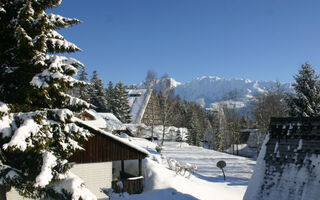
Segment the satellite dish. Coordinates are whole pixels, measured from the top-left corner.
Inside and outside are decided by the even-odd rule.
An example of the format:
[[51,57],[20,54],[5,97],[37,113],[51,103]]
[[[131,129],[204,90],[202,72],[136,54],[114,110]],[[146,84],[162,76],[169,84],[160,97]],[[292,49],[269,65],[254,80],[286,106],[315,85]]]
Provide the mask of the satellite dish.
[[226,162],[222,160],[221,160],[217,162],[217,167],[221,169],[224,169],[222,168],[226,167]]
[[222,160],[221,160],[217,162],[216,166],[222,170],[224,178],[225,181],[226,179],[224,171],[224,167],[226,167],[226,162]]

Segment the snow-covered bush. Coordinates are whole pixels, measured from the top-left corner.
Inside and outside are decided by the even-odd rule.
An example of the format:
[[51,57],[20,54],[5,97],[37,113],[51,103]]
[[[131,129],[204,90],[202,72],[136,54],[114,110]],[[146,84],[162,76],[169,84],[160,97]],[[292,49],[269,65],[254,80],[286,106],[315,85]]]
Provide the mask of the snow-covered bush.
[[176,172],[176,174],[178,174],[182,176],[184,176],[188,178],[197,170],[197,166],[189,163],[183,164],[179,163],[177,160],[171,159],[168,162],[169,169],[170,169]]

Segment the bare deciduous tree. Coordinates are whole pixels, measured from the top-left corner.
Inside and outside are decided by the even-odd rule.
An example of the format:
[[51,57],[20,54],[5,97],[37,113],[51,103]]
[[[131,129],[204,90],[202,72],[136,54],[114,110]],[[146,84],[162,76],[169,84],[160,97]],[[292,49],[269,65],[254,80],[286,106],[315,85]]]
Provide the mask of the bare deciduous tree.
[[284,100],[285,94],[281,87],[281,83],[277,83],[277,86],[268,92],[255,96],[255,100],[252,104],[252,112],[256,125],[256,127],[260,130],[257,134],[257,150],[259,151],[261,145],[266,133],[270,123],[270,118],[273,117],[283,117],[287,116],[287,107]]

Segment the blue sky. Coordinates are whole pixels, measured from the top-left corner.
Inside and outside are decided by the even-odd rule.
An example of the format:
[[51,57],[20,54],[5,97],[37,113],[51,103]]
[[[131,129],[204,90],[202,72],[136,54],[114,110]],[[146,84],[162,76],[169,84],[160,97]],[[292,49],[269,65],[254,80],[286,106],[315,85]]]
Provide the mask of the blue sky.
[[60,31],[68,40],[73,42],[83,49],[83,52],[71,55],[85,64],[89,74],[95,69],[106,84],[110,80],[116,82],[121,81],[126,84],[139,83],[145,78],[148,69],[155,70],[159,77],[165,73],[181,82],[186,82],[196,77],[207,75],[212,75],[227,78],[248,78],[252,80],[278,80],[291,83],[301,64],[307,61],[320,73],[320,0],[314,0],[92,0],[88,1],[80,0],[64,0],[61,5],[52,12],[68,17],[75,17],[83,21],[82,24]]

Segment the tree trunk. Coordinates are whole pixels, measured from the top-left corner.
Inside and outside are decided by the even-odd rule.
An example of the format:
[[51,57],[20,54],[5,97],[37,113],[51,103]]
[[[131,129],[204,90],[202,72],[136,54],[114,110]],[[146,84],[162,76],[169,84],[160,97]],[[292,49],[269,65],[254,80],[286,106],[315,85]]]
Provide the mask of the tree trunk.
[[236,146],[237,144],[236,149],[236,155],[239,155],[239,151],[238,144],[237,142]]
[[165,125],[163,125],[163,132],[161,145],[162,147],[164,143],[165,131]]
[[151,129],[151,142],[155,141],[154,140],[154,127],[152,122]]
[[232,144],[232,155],[235,155],[234,150],[234,144]]
[[6,195],[6,187],[4,186],[0,186],[0,200],[7,200]]

